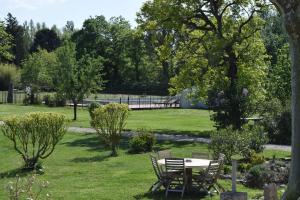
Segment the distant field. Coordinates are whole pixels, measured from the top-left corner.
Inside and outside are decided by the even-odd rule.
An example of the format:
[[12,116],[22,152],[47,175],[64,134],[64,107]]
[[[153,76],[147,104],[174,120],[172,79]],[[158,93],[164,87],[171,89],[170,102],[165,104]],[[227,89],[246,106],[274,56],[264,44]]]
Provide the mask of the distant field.
[[[151,110],[131,111],[129,117],[127,124],[126,129],[133,130],[140,128],[147,128],[151,129],[156,132],[172,134],[186,134],[195,135],[208,136],[207,132],[213,129],[213,123],[209,117],[209,111],[205,110],[185,109],[163,109],[159,110]],[[69,119],[72,119],[73,115],[72,107],[56,108],[51,108],[44,106],[28,106],[14,105],[0,104],[0,120],[12,115],[21,115],[28,112],[56,112],[65,114]],[[82,127],[90,127],[90,119],[88,111],[84,108],[78,108],[78,121],[71,121],[71,126]]]

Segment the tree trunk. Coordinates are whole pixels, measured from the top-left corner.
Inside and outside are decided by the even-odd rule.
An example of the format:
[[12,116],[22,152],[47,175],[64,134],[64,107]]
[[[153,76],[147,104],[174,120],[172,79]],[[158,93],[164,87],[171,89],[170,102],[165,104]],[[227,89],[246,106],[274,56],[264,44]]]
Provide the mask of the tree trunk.
[[290,174],[289,179],[288,187],[283,199],[290,200],[297,200],[300,196],[300,122],[300,59],[300,0],[271,0],[277,7],[283,19],[285,28],[289,38],[290,49],[292,62],[292,157]]
[[73,107],[74,115],[73,119],[74,121],[77,120],[77,103],[78,103],[76,99],[71,100],[73,101]]
[[14,84],[11,82],[9,83],[8,94],[7,99],[7,103],[13,103],[14,100],[13,97]]
[[111,156],[117,156],[117,145],[113,143],[112,142],[112,146],[110,147],[112,147],[112,151]]
[[300,66],[300,37],[297,41],[293,40],[290,40],[290,44],[292,61],[292,159],[291,168],[288,186],[288,189],[286,193],[286,200],[295,200],[300,197],[300,122]]

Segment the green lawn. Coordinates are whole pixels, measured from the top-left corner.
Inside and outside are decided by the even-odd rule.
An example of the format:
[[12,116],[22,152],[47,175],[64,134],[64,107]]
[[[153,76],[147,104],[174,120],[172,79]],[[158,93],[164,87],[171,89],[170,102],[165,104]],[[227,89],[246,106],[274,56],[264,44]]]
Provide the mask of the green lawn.
[[[93,200],[138,199],[164,199],[163,191],[153,196],[147,192],[152,183],[154,183],[156,179],[151,166],[148,154],[127,154],[127,141],[124,140],[119,151],[120,155],[117,157],[108,157],[109,151],[104,149],[99,143],[97,137],[92,134],[68,133],[58,145],[53,154],[42,163],[45,168],[45,174],[39,178],[50,182],[47,192],[51,194],[53,199],[57,200],[62,199],[66,200],[87,199]],[[0,135],[0,155],[1,159],[0,172],[0,199],[7,199],[7,193],[5,187],[9,181],[13,181],[17,169],[23,165],[19,155],[13,150],[12,145],[4,136]],[[189,157],[192,151],[207,151],[207,145],[203,144],[187,143],[175,143],[165,142],[157,145],[156,149],[170,149],[173,155],[180,157]],[[251,199],[254,195],[263,193],[262,191],[250,189],[238,185],[238,191],[247,191]],[[230,182],[220,181],[223,186],[228,189],[230,188]],[[185,199],[200,199],[200,196],[186,196]],[[180,195],[171,195],[169,199],[175,199]],[[266,155],[272,155],[273,152],[266,152]],[[216,195],[213,199],[220,199]],[[206,197],[207,200],[211,198]]]
[[[151,110],[131,111],[129,117],[127,124],[126,129],[132,130],[136,130],[138,128],[149,128],[156,132],[160,132],[174,134],[197,134],[203,136],[208,136],[208,131],[213,129],[213,124],[209,117],[209,111],[204,110],[184,109],[162,109],[160,110]],[[71,107],[59,108],[51,108],[43,106],[28,106],[14,105],[0,104],[0,120],[6,117],[14,114],[19,115],[29,112],[34,112],[38,111],[47,112],[57,112],[65,114],[68,118],[72,119],[73,115],[73,111]],[[78,120],[74,122],[71,122],[71,126],[84,127],[90,127],[90,118],[88,112],[85,108],[79,108],[78,113]]]

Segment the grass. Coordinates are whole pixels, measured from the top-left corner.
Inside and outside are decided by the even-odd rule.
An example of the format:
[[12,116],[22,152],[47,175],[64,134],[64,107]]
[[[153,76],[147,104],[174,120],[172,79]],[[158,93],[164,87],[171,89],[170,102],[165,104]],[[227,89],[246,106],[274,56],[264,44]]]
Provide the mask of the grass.
[[[128,142],[124,139],[120,148],[118,157],[109,157],[109,151],[99,144],[98,138],[94,134],[72,133],[67,133],[54,152],[50,157],[43,161],[43,165],[45,168],[45,174],[39,177],[42,180],[46,180],[50,182],[47,192],[51,194],[52,198],[57,200],[62,199],[66,200],[71,199],[73,200],[80,199],[110,200],[119,199],[129,200],[134,199],[165,199],[163,192],[153,195],[147,192],[152,183],[156,180],[149,158],[149,154],[128,154],[127,151]],[[5,187],[9,181],[15,181],[14,176],[22,165],[22,161],[17,153],[13,150],[12,145],[4,136],[0,135],[0,155],[1,159],[0,172],[0,199],[7,199],[7,193]],[[189,157],[193,151],[200,151],[207,152],[207,144],[165,142],[157,144],[156,148],[161,149],[170,149],[173,155],[180,157]],[[238,185],[238,191],[248,191],[249,199],[258,194],[263,194],[260,190],[246,188],[242,185]],[[226,181],[219,181],[226,189],[230,189],[230,182]],[[200,199],[199,195],[190,196],[186,195],[184,199]],[[175,194],[168,199],[178,199],[179,195]],[[220,199],[217,195],[212,199]],[[271,155],[271,151],[265,153]],[[207,200],[211,198],[206,197]]]
[[[135,130],[139,128],[147,128],[151,129],[155,132],[171,134],[181,134],[198,135],[206,137],[209,136],[209,131],[213,129],[213,123],[209,117],[209,111],[205,110],[183,109],[163,109],[159,110],[149,110],[131,111],[129,117],[127,124],[126,129],[131,130]],[[28,112],[56,112],[65,114],[68,118],[72,119],[73,115],[73,111],[71,107],[57,108],[51,108],[44,106],[26,106],[16,105],[0,104],[0,120],[2,120],[6,117],[13,115],[21,115]],[[88,111],[84,108],[78,108],[78,121],[71,121],[71,126],[82,127],[90,127],[90,119]]]

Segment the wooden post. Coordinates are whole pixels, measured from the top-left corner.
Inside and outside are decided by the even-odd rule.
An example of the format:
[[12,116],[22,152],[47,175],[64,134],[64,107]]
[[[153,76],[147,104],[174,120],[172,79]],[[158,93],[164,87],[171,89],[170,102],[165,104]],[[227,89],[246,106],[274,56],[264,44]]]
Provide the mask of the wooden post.
[[277,189],[276,184],[272,183],[273,184],[265,185],[264,190],[264,200],[278,200],[277,191]]
[[232,162],[232,190],[231,192],[227,192],[221,193],[220,198],[222,200],[247,200],[247,193],[241,192],[237,192],[236,189],[236,178],[237,166],[237,162],[238,161],[234,160]]

